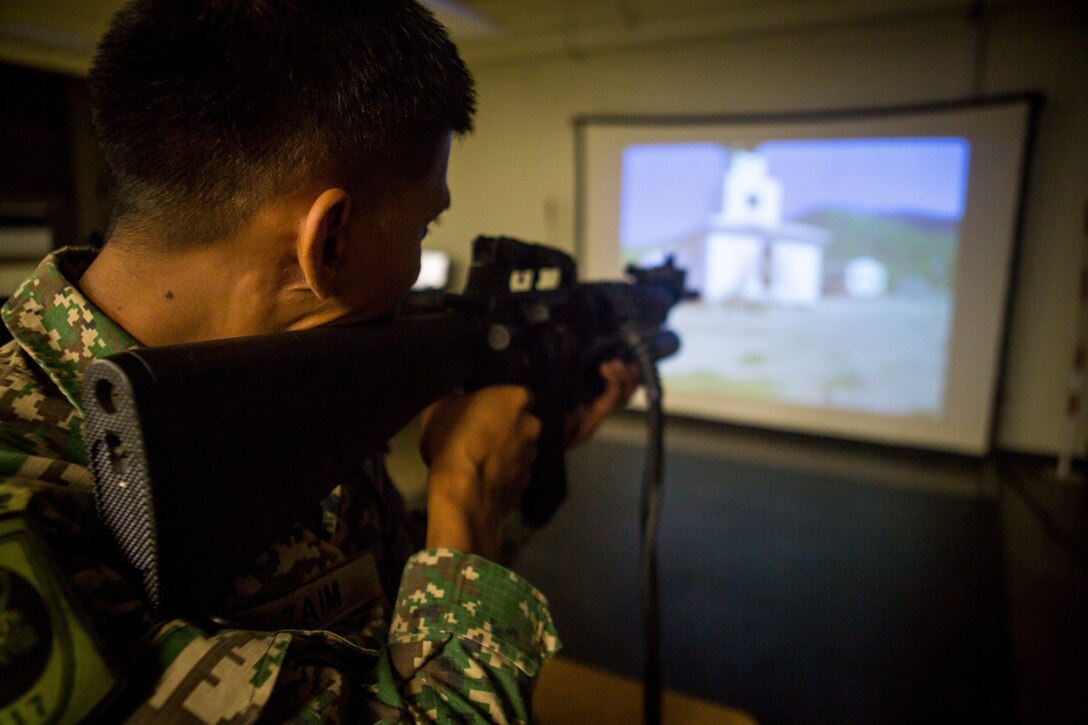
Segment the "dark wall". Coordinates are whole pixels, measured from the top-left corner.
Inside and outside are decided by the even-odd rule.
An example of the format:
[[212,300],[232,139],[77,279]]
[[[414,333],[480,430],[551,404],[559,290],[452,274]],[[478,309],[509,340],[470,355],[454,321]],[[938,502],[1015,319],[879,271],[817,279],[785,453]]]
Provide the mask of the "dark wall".
[[84,242],[92,231],[103,232],[108,218],[108,204],[106,200],[104,166],[91,135],[85,79],[0,63],[0,95],[4,100],[4,113],[0,115],[0,212],[0,223],[12,223],[46,221],[53,229],[55,247]]

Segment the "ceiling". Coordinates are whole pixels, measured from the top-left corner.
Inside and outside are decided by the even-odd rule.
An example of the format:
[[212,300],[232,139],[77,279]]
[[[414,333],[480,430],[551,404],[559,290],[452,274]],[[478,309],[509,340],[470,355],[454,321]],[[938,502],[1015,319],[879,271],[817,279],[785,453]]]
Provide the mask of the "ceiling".
[[[608,48],[677,42],[737,34],[926,14],[967,13],[979,3],[988,8],[1013,4],[1046,3],[1057,0],[423,0],[450,29],[469,62],[486,63],[527,56],[591,52]],[[96,41],[123,0],[0,0],[0,60],[73,73],[86,72]]]

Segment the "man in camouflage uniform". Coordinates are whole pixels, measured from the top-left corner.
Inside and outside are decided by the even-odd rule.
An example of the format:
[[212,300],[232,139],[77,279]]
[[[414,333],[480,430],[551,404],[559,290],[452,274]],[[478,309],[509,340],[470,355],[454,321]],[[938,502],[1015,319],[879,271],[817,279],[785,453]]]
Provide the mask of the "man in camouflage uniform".
[[[212,0],[189,7],[166,0],[138,0],[117,14],[98,53],[90,78],[96,126],[115,180],[114,229],[101,253],[66,249],[49,256],[3,308],[2,317],[15,339],[0,351],[0,643],[0,711],[10,722],[75,721],[89,716],[145,722],[210,723],[290,720],[368,722],[527,721],[533,677],[558,645],[544,598],[527,582],[490,560],[501,548],[500,525],[524,484],[539,427],[524,389],[500,386],[439,402],[425,423],[422,448],[429,465],[425,550],[412,534],[400,495],[387,479],[380,458],[365,462],[236,579],[206,620],[157,622],[94,513],[80,407],[81,378],[90,360],[130,348],[264,333],[387,316],[416,277],[425,228],[450,203],[444,175],[452,135],[470,130],[474,102],[471,78],[441,27],[414,3],[400,0]],[[580,438],[630,394],[633,372],[612,365],[603,367],[607,391],[586,417]]]

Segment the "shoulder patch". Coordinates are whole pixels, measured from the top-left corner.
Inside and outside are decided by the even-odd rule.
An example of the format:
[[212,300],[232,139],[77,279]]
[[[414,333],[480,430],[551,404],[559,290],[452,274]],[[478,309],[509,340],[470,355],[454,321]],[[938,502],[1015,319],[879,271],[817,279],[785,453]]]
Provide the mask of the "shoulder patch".
[[0,517],[0,721],[16,723],[76,722],[88,717],[111,694],[118,682],[69,597],[41,542],[18,514]]

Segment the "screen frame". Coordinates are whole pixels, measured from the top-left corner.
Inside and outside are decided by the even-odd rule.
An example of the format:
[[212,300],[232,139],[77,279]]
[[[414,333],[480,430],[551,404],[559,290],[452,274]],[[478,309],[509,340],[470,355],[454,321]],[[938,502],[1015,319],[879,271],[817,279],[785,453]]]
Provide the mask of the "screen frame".
[[986,365],[990,381],[986,389],[972,392],[981,408],[970,422],[971,434],[950,436],[940,430],[902,438],[870,423],[881,416],[835,409],[835,416],[842,419],[829,425],[815,424],[802,414],[800,424],[790,420],[791,412],[801,406],[783,405],[784,415],[760,413],[757,408],[766,404],[740,402],[733,408],[738,414],[725,417],[700,411],[665,409],[669,416],[715,422],[725,425],[767,429],[901,447],[944,451],[972,456],[986,456],[994,447],[999,426],[1006,372],[1009,331],[1019,259],[1038,118],[1044,99],[1040,92],[1028,92],[896,106],[761,113],[675,115],[645,114],[585,114],[573,118],[575,141],[575,250],[583,275],[589,265],[582,264],[592,255],[589,246],[589,134],[600,128],[628,129],[651,128],[687,130],[710,126],[735,126],[742,129],[760,126],[794,126],[798,128],[873,120],[908,121],[913,117],[992,108],[1011,107],[1024,114],[1024,126],[1019,153],[1019,175],[1012,193],[1008,246],[995,304],[1000,313],[991,317],[997,329],[993,339],[986,337],[988,348],[993,350],[993,360]]

